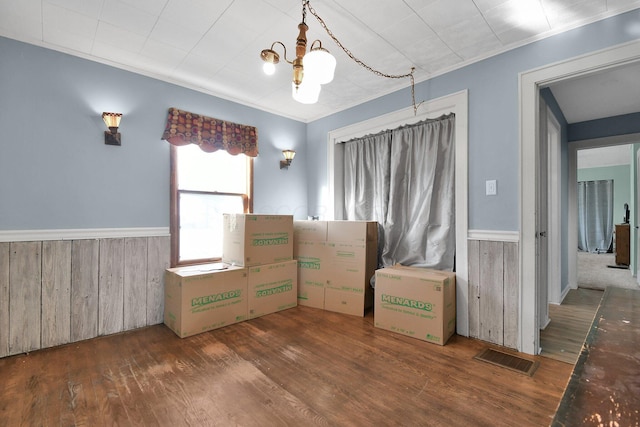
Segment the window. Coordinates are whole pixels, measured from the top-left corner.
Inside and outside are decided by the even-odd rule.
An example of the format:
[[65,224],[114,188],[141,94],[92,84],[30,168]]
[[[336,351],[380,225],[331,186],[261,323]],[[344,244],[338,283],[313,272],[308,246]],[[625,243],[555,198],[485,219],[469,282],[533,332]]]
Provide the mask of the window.
[[242,154],[234,156],[222,150],[211,153],[204,152],[197,145],[190,144],[182,146],[171,146],[171,265],[175,266],[217,261],[222,257],[222,213],[247,213],[252,211],[252,189],[253,159]]

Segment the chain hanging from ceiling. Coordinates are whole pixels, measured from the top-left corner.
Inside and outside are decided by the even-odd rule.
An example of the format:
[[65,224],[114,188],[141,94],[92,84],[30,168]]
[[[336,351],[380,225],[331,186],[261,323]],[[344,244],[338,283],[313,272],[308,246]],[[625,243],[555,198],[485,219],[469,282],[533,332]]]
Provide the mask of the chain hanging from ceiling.
[[422,103],[417,104],[415,97],[415,79],[414,77],[415,67],[411,67],[411,72],[404,74],[387,74],[373,68],[355,56],[349,49],[344,46],[328,27],[324,21],[310,4],[310,0],[303,0],[303,17],[306,15],[305,11],[308,10],[316,19],[337,46],[341,48],[346,55],[355,62],[372,73],[381,77],[392,79],[398,79],[409,78],[411,82],[411,89],[412,103],[414,111],[414,114],[417,114],[417,110]]

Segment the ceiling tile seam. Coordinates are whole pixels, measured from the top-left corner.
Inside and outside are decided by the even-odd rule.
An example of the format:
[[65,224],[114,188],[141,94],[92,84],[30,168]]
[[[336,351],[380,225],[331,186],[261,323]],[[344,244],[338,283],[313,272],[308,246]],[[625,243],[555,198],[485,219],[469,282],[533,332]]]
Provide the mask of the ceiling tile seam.
[[[461,56],[454,50],[450,46],[445,40],[443,40],[438,31],[434,30],[422,17],[416,10],[411,7],[405,0],[403,2],[415,15],[419,19],[430,29],[450,52],[457,57],[460,61],[464,62],[466,59]],[[429,75],[432,73],[428,73]],[[475,7],[475,2],[474,5]],[[426,71],[428,70],[423,70]]]
[[195,48],[205,37],[231,8],[236,1],[237,0],[232,0],[229,4],[224,10],[218,17],[202,35],[194,45],[190,49],[185,56],[180,62],[173,70],[180,68],[187,59],[192,53]]
[[[502,39],[500,38],[488,21],[486,17],[476,3],[476,0],[472,0],[473,3],[476,9],[492,33],[500,43],[502,46],[506,46]],[[490,7],[489,9],[486,10],[490,10]]]
[[[415,67],[416,65],[412,59],[407,56],[404,52],[393,43],[392,43],[367,24],[361,20],[356,16],[348,10],[344,8],[340,3],[336,3],[338,7],[340,7],[344,12],[352,17],[356,21],[357,21],[364,27],[372,33],[377,35],[381,39],[383,40],[395,49],[396,51],[401,53],[403,57],[408,60],[411,65]],[[364,62],[366,61],[361,61]]]
[[158,24],[160,18],[166,9],[167,6],[170,0],[166,0],[162,9],[158,15],[156,17],[155,21],[153,25],[147,34],[145,41],[140,50],[141,53],[144,50],[148,43],[151,36],[151,35]]
[[540,6],[542,10],[545,17],[545,19],[549,28],[549,29],[553,29],[553,27],[549,19],[549,16],[542,0],[539,0]]

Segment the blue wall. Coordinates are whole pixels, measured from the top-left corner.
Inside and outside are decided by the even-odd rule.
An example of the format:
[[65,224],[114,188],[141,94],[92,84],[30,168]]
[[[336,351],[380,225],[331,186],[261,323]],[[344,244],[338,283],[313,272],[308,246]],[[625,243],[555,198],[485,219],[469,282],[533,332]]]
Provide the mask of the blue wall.
[[590,139],[614,136],[636,133],[640,133],[640,112],[629,114],[570,124],[568,129],[569,131],[569,141],[578,141]]
[[[601,21],[539,41],[434,78],[416,85],[416,97],[418,101],[433,99],[467,89],[469,94],[469,229],[515,231],[519,229],[519,124],[518,77],[519,73],[562,60],[637,39],[639,35],[635,29],[640,18],[640,11],[636,10],[631,12]],[[328,207],[322,197],[327,181],[327,135],[329,131],[410,106],[410,88],[402,90],[311,123],[307,126],[308,156],[318,161],[309,164],[309,215],[323,215]],[[484,188],[486,179],[497,179],[499,192],[497,196],[485,197]]]
[[[161,139],[168,107],[175,107],[221,119],[258,127],[260,156],[255,159],[254,188],[254,212],[295,214],[296,218],[307,218],[307,202],[305,124],[133,73],[46,49],[0,37],[0,128],[2,132],[0,156],[0,230],[169,227],[169,144]],[[105,126],[101,118],[102,111],[123,112],[121,125],[122,147],[104,145]],[[279,170],[283,148],[292,148],[299,152],[289,170]]]
[[[326,213],[326,201],[321,198],[327,183],[327,132],[410,106],[410,87],[308,124],[301,123],[157,80],[67,55],[0,37],[0,127],[2,134],[0,157],[0,229],[38,229],[167,226],[169,221],[169,151],[167,143],[160,140],[167,108],[173,106],[222,119],[256,126],[259,132],[260,155],[255,162],[255,211],[266,213],[293,213],[298,218]],[[639,35],[633,30],[640,19],[640,11],[636,10],[536,42],[417,84],[416,97],[418,101],[433,99],[467,89],[469,96],[469,229],[515,231],[519,229],[519,161],[518,76],[521,72],[637,39]],[[104,126],[100,117],[101,111],[120,111],[125,114],[121,126],[123,147],[112,147],[103,145]],[[295,148],[298,153],[290,170],[279,170],[281,148]],[[484,184],[487,179],[498,180],[498,196],[484,196]]]

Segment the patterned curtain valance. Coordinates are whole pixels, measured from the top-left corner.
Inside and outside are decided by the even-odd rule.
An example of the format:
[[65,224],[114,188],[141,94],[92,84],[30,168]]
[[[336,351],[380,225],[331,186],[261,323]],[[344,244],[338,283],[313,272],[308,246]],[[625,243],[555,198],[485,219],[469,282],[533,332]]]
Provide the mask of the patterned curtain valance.
[[174,108],[169,108],[166,126],[162,138],[172,144],[177,146],[186,145],[191,143],[196,144],[205,152],[212,152],[222,149],[233,155],[244,153],[246,156],[254,157],[258,156],[257,129],[254,127],[225,121],[192,113]]

